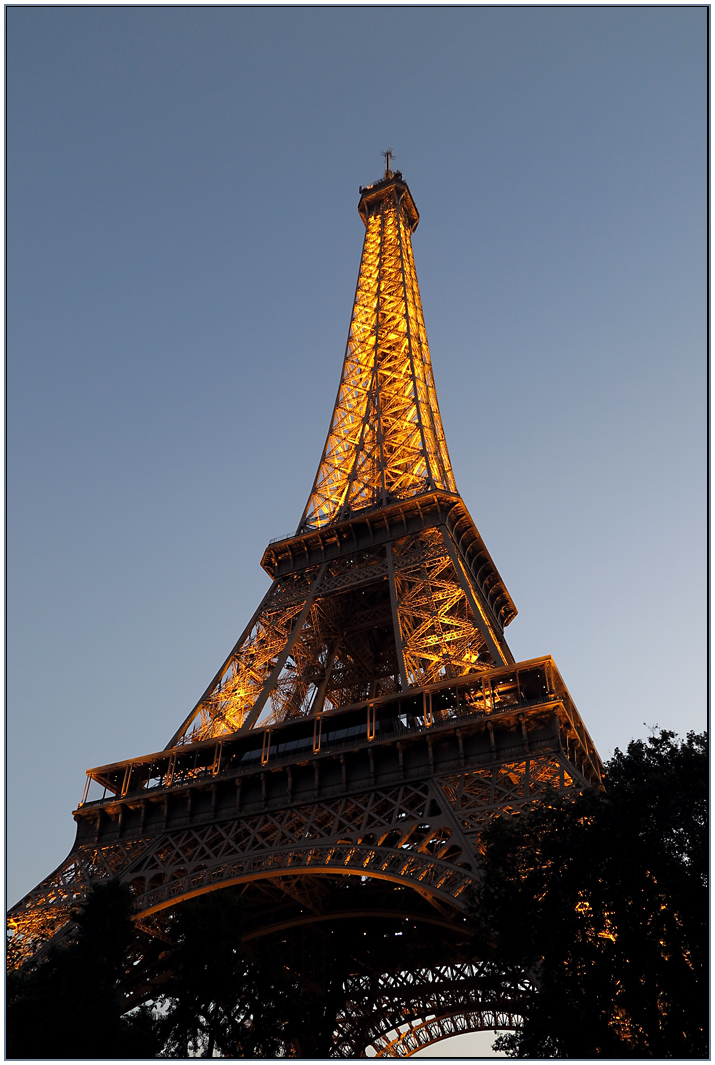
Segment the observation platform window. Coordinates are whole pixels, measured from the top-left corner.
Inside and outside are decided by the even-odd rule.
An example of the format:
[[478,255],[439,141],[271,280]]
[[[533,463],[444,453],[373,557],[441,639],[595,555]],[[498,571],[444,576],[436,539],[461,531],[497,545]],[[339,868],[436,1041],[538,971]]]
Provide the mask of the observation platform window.
[[494,707],[495,711],[505,710],[512,706],[517,706],[519,703],[519,689],[516,672],[505,676],[500,676],[493,681],[493,693]]
[[465,709],[472,712],[483,713],[489,712],[491,708],[491,702],[484,684],[481,680],[465,686],[460,686],[458,690],[458,698],[461,709]]
[[549,694],[545,668],[542,667],[525,670],[518,670],[519,687],[522,701],[527,702],[539,701],[545,698]]
[[312,735],[291,739],[277,744],[275,751],[277,756],[312,748],[313,740]]
[[386,735],[399,730],[403,727],[399,717],[393,713],[387,714],[383,712],[383,715],[376,720],[376,732],[382,735]]
[[242,752],[238,761],[241,765],[248,764],[261,758],[262,752],[262,748],[255,748]]
[[339,742],[339,741],[356,737],[365,736],[367,731],[367,724],[363,723],[347,727],[330,731],[324,735],[323,742],[326,743]]
[[142,779],[136,781],[136,787],[148,790],[162,786],[164,782],[168,765],[153,765],[149,767],[148,773],[144,774]]

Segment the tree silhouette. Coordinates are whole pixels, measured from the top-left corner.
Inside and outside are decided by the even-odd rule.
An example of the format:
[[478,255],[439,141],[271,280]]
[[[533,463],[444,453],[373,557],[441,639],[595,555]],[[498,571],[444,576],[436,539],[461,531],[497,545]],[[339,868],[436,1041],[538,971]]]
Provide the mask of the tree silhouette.
[[242,947],[243,921],[239,897],[229,889],[200,896],[185,903],[178,909],[172,934],[176,942],[168,962],[171,972],[158,1003],[159,1031],[163,1048],[161,1056],[178,1057],[200,1056],[245,1057],[282,1057],[290,1048],[293,1028],[299,1025],[301,992],[275,949],[251,961]]
[[123,988],[134,931],[132,923],[133,903],[130,889],[116,880],[93,888],[82,910],[75,913],[76,934],[68,944],[51,948],[47,957],[29,971],[10,972],[7,983],[6,1046],[8,1058],[147,1058],[157,1055],[159,1045],[151,1012],[144,1007],[127,1014]]
[[[606,788],[568,799],[555,795],[512,818],[498,818],[485,833],[485,876],[470,906],[475,922],[474,951],[496,941],[496,957],[506,979],[528,978],[535,988],[519,1032],[496,1041],[512,1057],[706,1057],[708,1052],[707,823],[708,767],[705,735],[691,734],[681,743],[672,732],[660,731],[646,741],[633,741],[607,763]],[[168,925],[170,944],[162,944],[162,980],[152,1004],[127,1011],[138,956],[131,891],[112,880],[93,889],[83,909],[74,914],[75,934],[65,946],[57,946],[27,971],[9,974],[7,988],[7,1057],[12,1058],[92,1058],[329,1056],[336,1016],[345,1005],[345,982],[354,954],[349,924],[333,940],[322,994],[307,993],[285,960],[280,935],[247,947],[239,892],[229,888],[202,895],[178,906]]]
[[708,1053],[708,958],[707,819],[708,765],[705,735],[690,734],[679,744],[673,732],[659,731],[647,741],[632,741],[624,754],[618,750],[607,765],[604,792],[586,792],[572,801],[554,796],[514,818],[496,820],[485,834],[485,877],[471,911],[496,934],[500,960],[515,972],[529,973],[537,987],[519,1032],[500,1038],[495,1046],[514,1057],[706,1057]]

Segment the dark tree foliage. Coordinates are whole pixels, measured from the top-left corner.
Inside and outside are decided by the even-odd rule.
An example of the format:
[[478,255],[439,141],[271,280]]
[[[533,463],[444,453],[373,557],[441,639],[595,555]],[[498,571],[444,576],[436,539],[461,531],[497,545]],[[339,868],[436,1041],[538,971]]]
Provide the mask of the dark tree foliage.
[[269,1057],[284,1056],[291,1049],[293,1029],[300,1026],[301,995],[277,951],[250,961],[240,943],[244,930],[240,901],[231,891],[223,890],[200,896],[183,904],[178,910],[173,931],[176,941],[170,960],[172,974],[163,988],[158,1010],[163,1057]]
[[55,947],[32,971],[9,973],[7,984],[6,1049],[8,1058],[73,1059],[113,1057],[122,1058],[145,1058],[155,1056],[159,1047],[150,1010],[141,1009],[123,1017],[126,1009],[122,985],[126,972],[129,949],[134,933],[131,917],[133,911],[132,896],[128,887],[115,880],[91,891],[83,910],[73,914],[77,927],[76,936],[69,944]]
[[332,1034],[331,1003],[309,999],[285,965],[280,941],[250,954],[241,941],[245,930],[239,897],[230,890],[216,891],[188,901],[177,909],[171,929],[173,944],[163,953],[162,966],[168,974],[152,1004],[127,1011],[127,994],[133,991],[132,964],[136,951],[132,895],[128,886],[113,881],[94,887],[82,909],[73,914],[77,932],[67,944],[56,946],[29,971],[12,972],[7,979],[7,1058],[78,1059],[176,1057],[273,1057],[291,1055],[327,1056]]
[[521,1031],[500,1038],[494,1046],[514,1057],[676,1057],[708,1057],[708,952],[707,825],[708,765],[705,735],[690,734],[680,743],[673,732],[659,731],[647,741],[631,741],[625,754],[618,750],[606,766],[605,791],[586,793],[571,801],[554,796],[514,818],[496,820],[486,833],[485,879],[475,899],[473,913],[488,924],[496,936],[499,957],[515,974],[527,972],[537,985]]

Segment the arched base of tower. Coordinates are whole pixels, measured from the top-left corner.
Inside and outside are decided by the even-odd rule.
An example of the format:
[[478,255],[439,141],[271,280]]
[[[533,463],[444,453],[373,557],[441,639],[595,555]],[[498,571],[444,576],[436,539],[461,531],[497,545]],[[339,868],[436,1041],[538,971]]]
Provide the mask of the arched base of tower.
[[423,1021],[410,1023],[399,1030],[377,1040],[367,1051],[367,1055],[383,1058],[394,1058],[409,1057],[430,1046],[457,1036],[481,1032],[496,1032],[500,1030],[512,1030],[516,1028],[518,1019],[511,1014],[490,1010],[471,1010],[463,1012],[430,1017]]
[[[463,1032],[515,1027],[530,987],[506,980],[492,957],[492,947],[456,907],[450,915],[437,912],[423,896],[408,886],[375,879],[332,874],[308,877],[278,875],[220,889],[240,898],[246,924],[243,947],[249,958],[278,957],[306,993],[308,1021],[296,1038],[299,1057],[328,1057],[407,1056],[435,1041]],[[152,937],[146,936],[146,953],[136,967],[134,1003],[160,999],[166,961],[162,959],[175,917],[183,902],[150,915]]]
[[432,1044],[453,1036],[475,1032],[516,1029],[532,989],[527,982],[507,982],[492,962],[477,959],[448,964],[428,963],[408,971],[385,971],[363,985],[362,990],[348,986],[348,1000],[343,1016],[338,1018],[332,1057],[407,1057]]

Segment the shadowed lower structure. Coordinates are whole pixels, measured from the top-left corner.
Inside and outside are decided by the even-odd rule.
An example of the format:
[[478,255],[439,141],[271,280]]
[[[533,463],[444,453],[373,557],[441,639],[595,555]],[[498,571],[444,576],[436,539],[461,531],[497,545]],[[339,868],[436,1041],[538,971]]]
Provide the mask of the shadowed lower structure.
[[70,912],[95,881],[117,876],[132,885],[144,947],[135,967],[133,1002],[155,998],[161,983],[161,944],[171,937],[172,915],[185,899],[210,890],[239,891],[250,920],[249,940],[280,938],[301,981],[319,996],[336,977],[335,945],[339,940],[342,1000],[325,1051],[333,1056],[404,1056],[458,1031],[514,1027],[527,987],[500,983],[486,943],[477,948],[465,917],[467,890],[479,877],[480,835],[493,816],[514,813],[550,788],[567,795],[601,783],[601,761],[551,658],[515,663],[503,633],[517,611],[456,487],[439,412],[412,251],[419,214],[403,176],[389,166],[381,180],[360,190],[359,211],[366,230],[338,396],[315,481],[295,535],[268,544],[261,562],[273,583],[226,660],[163,751],[89,770],[85,795],[74,813],[78,835],[68,859],[10,911],[10,964],[26,964],[71,930]]

